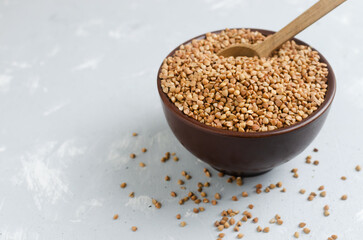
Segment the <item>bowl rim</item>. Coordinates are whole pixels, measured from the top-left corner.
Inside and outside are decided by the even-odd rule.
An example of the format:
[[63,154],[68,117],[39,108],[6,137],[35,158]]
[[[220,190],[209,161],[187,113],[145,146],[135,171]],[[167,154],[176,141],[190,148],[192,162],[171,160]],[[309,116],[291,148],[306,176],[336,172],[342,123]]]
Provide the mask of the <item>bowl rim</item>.
[[[195,127],[202,131],[213,134],[229,137],[256,138],[267,137],[289,133],[302,128],[318,119],[321,116],[328,110],[334,98],[336,91],[336,78],[331,66],[324,56],[320,52],[303,41],[296,38],[292,38],[297,44],[309,46],[312,50],[317,51],[320,57],[320,61],[327,64],[328,72],[328,90],[325,96],[325,99],[321,106],[309,116],[301,121],[290,126],[277,129],[271,131],[259,132],[243,132],[233,131],[225,129],[221,129],[204,124],[186,115],[176,107],[162,90],[161,85],[160,73],[163,61],[160,66],[157,75],[157,86],[159,94],[164,105],[166,107],[185,123]],[[195,39],[202,39],[206,37],[206,32],[179,45],[167,55],[164,59],[171,56],[181,46],[189,43]],[[266,36],[275,33],[275,31],[255,28],[229,28],[232,29],[247,29],[260,32]],[[227,29],[212,31],[211,33],[219,33]]]

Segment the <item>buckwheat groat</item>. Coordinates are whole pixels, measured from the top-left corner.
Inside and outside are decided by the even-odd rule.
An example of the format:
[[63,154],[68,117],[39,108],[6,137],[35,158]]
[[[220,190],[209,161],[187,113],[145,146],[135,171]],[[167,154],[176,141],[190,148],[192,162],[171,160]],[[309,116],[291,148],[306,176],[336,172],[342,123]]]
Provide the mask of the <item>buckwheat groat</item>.
[[179,110],[200,122],[213,127],[243,132],[253,132],[268,131],[289,126],[304,119],[314,112],[323,102],[328,87],[327,82],[328,69],[326,64],[319,62],[320,58],[317,52],[306,46],[296,44],[294,41],[288,41],[269,58],[247,57],[220,57],[216,54],[220,49],[235,43],[246,42],[251,44],[263,41],[265,37],[261,33],[243,29],[227,29],[218,34],[212,33],[206,34],[206,39],[194,40],[189,44],[181,46],[172,56],[165,59],[160,74],[162,89]]

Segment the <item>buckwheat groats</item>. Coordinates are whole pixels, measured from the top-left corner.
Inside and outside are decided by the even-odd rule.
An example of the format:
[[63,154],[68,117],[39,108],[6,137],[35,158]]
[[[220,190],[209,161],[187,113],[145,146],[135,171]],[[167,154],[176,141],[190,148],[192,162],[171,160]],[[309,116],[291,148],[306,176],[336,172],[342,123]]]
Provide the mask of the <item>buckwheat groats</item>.
[[322,104],[328,87],[327,82],[328,71],[327,65],[321,62],[318,53],[307,46],[297,44],[293,41],[288,41],[268,58],[248,57],[231,57],[227,58],[216,55],[219,50],[231,44],[243,42],[253,44],[263,41],[266,37],[260,33],[244,29],[227,29],[219,33],[207,33],[205,39],[194,40],[189,44],[183,45],[171,56],[164,60],[160,73],[161,85],[163,91],[175,105],[178,109],[188,116],[200,122],[213,127],[235,131],[248,132],[270,131],[288,126],[301,121],[310,115]]
[[[157,211],[163,211],[163,204],[173,206],[180,205],[177,210],[173,214],[172,218],[176,220],[170,224],[178,225],[182,228],[194,224],[188,221],[190,214],[195,215],[202,215],[206,211],[218,211],[222,205],[230,205],[238,208],[234,210],[230,208],[224,210],[218,214],[218,219],[211,219],[210,226],[215,226],[215,231],[216,239],[224,239],[231,236],[237,239],[242,239],[248,231],[245,226],[250,225],[257,231],[253,234],[268,234],[286,223],[291,226],[295,225],[295,229],[291,230],[288,234],[295,239],[302,238],[306,235],[310,234],[319,233],[319,229],[310,228],[309,223],[299,222],[293,217],[282,218],[280,214],[276,214],[268,221],[268,215],[260,211],[260,216],[256,211],[261,207],[257,200],[260,196],[273,191],[288,192],[281,181],[275,183],[267,182],[254,185],[246,184],[242,177],[230,176],[225,176],[220,172],[214,172],[206,168],[200,168],[198,173],[192,175],[192,170],[185,169],[185,165],[180,168],[179,162],[169,161],[172,156],[177,156],[176,153],[166,152],[161,163],[154,162],[154,164],[160,164],[160,167],[169,164],[173,164],[173,169],[179,165],[177,175],[170,173],[164,177],[159,179],[161,186],[167,181],[168,185],[164,185],[170,192],[166,195],[158,195],[158,200],[152,196],[151,201]],[[314,186],[305,186],[310,190],[317,190],[319,193],[311,192],[307,198],[308,201],[318,201],[318,195],[327,198],[319,200],[329,201],[332,196],[326,194],[328,187],[317,182]],[[331,214],[329,205],[325,203],[322,210],[314,213],[323,216],[327,219],[335,216]],[[228,182],[225,184],[235,184],[236,195],[230,196],[219,184],[223,186],[223,182]],[[295,194],[298,192],[306,199],[306,194],[307,190],[303,188],[299,189],[301,185],[292,184],[290,193]],[[129,181],[119,184],[122,189],[132,189],[136,181]],[[290,172],[297,174],[298,171],[302,171],[302,175],[306,173],[306,169],[291,168]],[[341,201],[340,204],[344,204],[348,199],[349,192],[340,197]],[[114,214],[112,219],[116,220],[125,215]],[[327,239],[337,239],[338,236],[333,234]],[[132,226],[131,231],[139,231],[137,226]],[[129,197],[133,198],[136,196],[134,192],[130,192]],[[143,153],[137,156],[143,161]],[[294,179],[291,181],[304,181],[304,179]],[[134,165],[138,164],[133,160],[129,164]],[[310,155],[304,159],[311,159],[314,157]],[[189,181],[193,179],[199,179],[197,182]],[[248,239],[253,237],[253,235],[246,235]],[[138,195],[143,195],[141,188]],[[149,160],[148,166],[153,165]],[[146,168],[145,171],[153,171]],[[146,202],[149,207],[153,207]],[[164,171],[169,170],[166,167]],[[278,211],[279,207],[274,210]],[[306,215],[302,217],[310,217]],[[222,203],[220,207],[219,202]]]

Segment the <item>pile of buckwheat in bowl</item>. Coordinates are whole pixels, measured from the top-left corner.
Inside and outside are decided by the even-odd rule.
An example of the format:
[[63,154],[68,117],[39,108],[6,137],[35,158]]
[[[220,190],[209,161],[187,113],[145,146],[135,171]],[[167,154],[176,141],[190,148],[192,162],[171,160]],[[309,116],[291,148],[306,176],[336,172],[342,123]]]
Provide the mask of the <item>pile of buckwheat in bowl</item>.
[[161,86],[163,91],[181,112],[200,122],[213,127],[242,132],[256,132],[269,131],[289,126],[303,120],[316,111],[323,101],[328,88],[327,81],[328,72],[327,65],[321,62],[318,52],[305,45],[299,45],[292,41],[288,41],[278,49],[268,58],[248,57],[226,57],[216,55],[218,51],[232,44],[244,42],[252,44],[262,42],[266,37],[259,32],[246,29],[227,29],[218,33],[207,33],[204,39],[195,39],[190,43],[182,46],[171,56],[164,60],[159,76],[161,80]]

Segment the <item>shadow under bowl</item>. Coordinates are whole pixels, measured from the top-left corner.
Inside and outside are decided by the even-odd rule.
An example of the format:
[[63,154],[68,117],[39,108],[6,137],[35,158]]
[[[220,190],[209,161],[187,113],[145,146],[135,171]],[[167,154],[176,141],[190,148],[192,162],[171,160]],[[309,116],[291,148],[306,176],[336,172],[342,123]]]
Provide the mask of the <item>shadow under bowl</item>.
[[[246,133],[220,129],[206,125],[195,120],[181,112],[171,101],[168,97],[162,90],[159,75],[161,68],[159,70],[157,80],[157,85],[162,104],[163,110],[168,123],[174,134],[184,147],[197,157],[219,171],[232,175],[245,176],[255,176],[266,172],[290,160],[300,153],[310,144],[320,131],[326,119],[336,91],[336,81],[334,73],[330,65],[321,53],[318,52],[320,56],[320,61],[327,64],[328,72],[328,90],[325,96],[325,100],[319,108],[308,117],[301,121],[290,126],[271,131]],[[274,33],[273,31],[258,29],[250,29],[253,31],[258,31],[266,36]],[[189,43],[194,39],[200,39],[205,38],[205,33],[185,42],[184,45]],[[299,39],[293,38],[296,43],[302,45],[309,45]],[[169,53],[168,57],[173,55],[180,45],[175,49]],[[219,30],[212,33],[218,33],[223,30]]]

